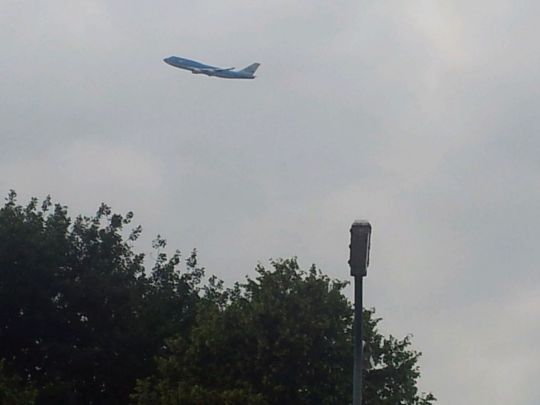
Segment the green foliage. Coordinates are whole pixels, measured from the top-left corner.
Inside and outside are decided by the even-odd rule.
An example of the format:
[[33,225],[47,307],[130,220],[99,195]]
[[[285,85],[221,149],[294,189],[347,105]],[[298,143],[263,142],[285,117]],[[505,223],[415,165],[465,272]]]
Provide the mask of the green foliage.
[[33,405],[37,394],[36,390],[24,384],[19,376],[11,374],[8,374],[4,368],[4,361],[0,359],[0,404],[5,405]]
[[[195,250],[185,261],[185,271],[178,271],[183,262],[178,251],[169,257],[164,251],[167,243],[159,235],[154,242],[155,260],[151,269],[145,270],[145,256],[134,252],[133,245],[141,233],[140,226],[127,231],[134,214],[119,215],[103,204],[94,216],[70,218],[66,208],[47,199],[40,204],[34,198],[25,206],[19,205],[12,191],[0,211],[0,360],[0,404],[112,404],[125,403],[173,405],[203,405],[350,404],[352,365],[352,306],[343,293],[346,283],[330,279],[314,267],[305,271],[300,269],[295,259],[274,261],[270,270],[258,265],[256,277],[229,289],[213,276],[203,284],[204,272],[198,264]],[[379,322],[372,311],[364,311],[366,351],[371,353],[372,367],[365,372],[365,405],[428,405],[434,402],[433,396],[418,394],[417,387],[419,353],[410,349],[410,339],[385,338],[376,330]]]
[[[94,217],[79,217],[71,221],[64,206],[52,204],[49,197],[39,206],[35,198],[25,207],[16,203],[16,195],[12,191],[0,211],[0,356],[20,375],[24,375],[39,390],[38,403],[126,403],[136,379],[151,373],[154,367],[152,358],[161,352],[164,339],[182,332],[194,317],[193,307],[198,299],[197,284],[203,272],[196,265],[195,253],[189,258],[187,271],[181,275],[176,269],[180,261],[178,253],[169,259],[160,250],[154,267],[148,276],[143,267],[144,256],[133,252],[132,245],[140,233],[140,228],[136,228],[125,238],[122,230],[133,219],[131,212],[124,216],[113,214],[108,206],[102,205]],[[155,246],[162,249],[166,243],[158,238]]]
[[[306,271],[299,270],[296,259],[272,262],[273,270],[257,267],[258,276],[230,289],[223,289],[222,285],[214,280],[205,289],[205,295],[198,307],[196,325],[188,336],[182,336],[168,342],[168,354],[157,359],[158,372],[155,376],[139,381],[133,398],[137,404],[155,403],[164,405],[233,404],[345,404],[350,402],[352,390],[352,306],[343,294],[345,283],[331,280],[314,267]],[[372,353],[372,367],[365,375],[365,405],[403,404],[427,405],[435,401],[431,395],[418,395],[416,385],[419,374],[416,364],[420,353],[409,350],[409,338],[398,340],[381,336],[376,329],[379,319],[374,318],[374,311],[364,311],[366,351]],[[235,399],[227,403],[227,395]]]
[[429,405],[436,401],[432,394],[419,393],[417,387],[417,381],[420,376],[420,372],[417,363],[421,353],[410,349],[410,335],[401,340],[397,339],[391,335],[387,338],[378,332],[377,327],[382,318],[374,318],[374,310],[364,310],[363,314],[364,336],[366,343],[365,354],[369,361],[364,374],[364,405]]

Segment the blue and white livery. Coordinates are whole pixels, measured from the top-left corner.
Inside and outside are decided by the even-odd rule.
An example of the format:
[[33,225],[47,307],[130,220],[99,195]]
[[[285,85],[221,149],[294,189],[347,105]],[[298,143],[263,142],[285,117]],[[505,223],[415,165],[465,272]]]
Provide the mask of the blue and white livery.
[[241,70],[235,71],[235,67],[229,68],[220,68],[203,64],[199,62],[175,56],[172,56],[164,59],[164,62],[174,67],[190,71],[194,74],[204,74],[208,76],[212,76],[230,79],[253,79],[256,77],[254,74],[260,65],[259,63],[255,63]]

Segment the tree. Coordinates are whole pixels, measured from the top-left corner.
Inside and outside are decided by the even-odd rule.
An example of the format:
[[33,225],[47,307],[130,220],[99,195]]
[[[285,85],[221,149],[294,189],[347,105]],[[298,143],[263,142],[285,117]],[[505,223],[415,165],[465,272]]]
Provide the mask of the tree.
[[24,385],[20,377],[12,374],[8,374],[4,367],[4,361],[0,359],[0,404],[13,405],[33,405],[37,394],[36,390],[31,387]]
[[[158,373],[152,377],[140,380],[132,397],[137,404],[153,403],[162,405],[243,404],[345,404],[350,402],[352,387],[352,306],[343,293],[346,283],[329,279],[313,266],[307,271],[300,270],[295,259],[274,261],[272,271],[258,265],[256,278],[227,290],[214,279],[206,286],[204,299],[199,303],[195,325],[188,336],[180,336],[168,342],[168,354],[157,359]],[[410,339],[385,338],[377,332],[378,319],[374,317],[374,310],[364,311],[366,350],[371,353],[373,366],[365,374],[365,405],[427,405],[433,403],[434,396],[419,394],[416,387],[419,374],[417,361],[420,354],[409,349]]]
[[[106,404],[129,403],[173,405],[178,404],[347,404],[351,395],[352,355],[352,306],[343,293],[346,283],[329,279],[313,266],[306,271],[300,269],[295,259],[273,261],[270,271],[258,265],[256,278],[228,289],[213,276],[203,284],[204,271],[198,264],[195,250],[185,261],[185,271],[178,270],[182,262],[179,251],[170,256],[165,253],[166,243],[159,235],[153,245],[156,255],[153,267],[146,271],[144,255],[135,252],[133,246],[142,231],[140,227],[127,231],[134,214],[119,215],[103,204],[94,216],[70,218],[67,208],[46,198],[40,205],[34,198],[25,206],[19,205],[13,191],[0,211],[0,360],[0,404]],[[410,349],[410,339],[384,338],[377,330],[378,320],[372,311],[364,311],[367,350],[371,353],[373,367],[365,373],[365,405],[430,405],[435,398],[417,393],[418,353]]]
[[194,317],[193,307],[198,299],[197,285],[203,271],[197,268],[195,252],[188,260],[186,273],[180,274],[177,269],[180,259],[178,252],[168,259],[166,254],[158,251],[166,245],[160,237],[154,242],[159,254],[154,267],[148,275],[143,267],[144,255],[134,253],[132,245],[142,230],[138,227],[125,237],[123,229],[134,216],[113,214],[108,206],[102,205],[94,217],[69,218],[66,207],[52,204],[49,197],[39,206],[35,198],[24,207],[16,203],[16,193],[11,192],[0,212],[0,358],[4,358],[8,366],[38,389],[37,403],[107,404],[126,403],[136,380],[151,373],[154,366],[152,358],[161,353],[164,339],[183,332]]
[[410,349],[411,337],[407,336],[402,339],[397,339],[393,336],[385,337],[378,332],[377,327],[382,318],[375,318],[375,310],[363,310],[364,337],[366,342],[365,349],[368,361],[364,375],[364,392],[363,405],[429,405],[436,401],[435,397],[430,393],[426,394],[418,392],[417,383],[420,373],[417,363],[421,353]]

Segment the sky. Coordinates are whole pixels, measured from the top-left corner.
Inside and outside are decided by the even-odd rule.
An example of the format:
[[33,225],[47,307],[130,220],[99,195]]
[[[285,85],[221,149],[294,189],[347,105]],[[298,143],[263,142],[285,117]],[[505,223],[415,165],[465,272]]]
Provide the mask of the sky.
[[[230,283],[255,275],[254,266],[274,258],[297,256],[303,268],[314,263],[333,278],[349,279],[348,259],[349,227],[355,219],[368,219],[373,227],[371,262],[364,285],[366,307],[376,307],[383,333],[401,337],[412,333],[414,348],[422,352],[420,389],[433,392],[441,405],[496,404],[537,405],[540,401],[537,378],[540,373],[540,250],[537,246],[540,223],[540,123],[540,47],[539,2],[528,0],[427,1],[265,0],[216,1],[1,0],[0,11],[0,194],[15,188],[21,202],[50,194],[54,200],[68,206],[71,214],[93,214],[104,201],[116,212],[135,212],[134,222],[144,227],[140,250],[150,253],[150,242],[158,232],[186,255],[195,247],[206,270]],[[195,76],[162,63],[162,59],[173,54],[217,66],[242,68],[256,61],[262,63],[255,80],[238,81]]]

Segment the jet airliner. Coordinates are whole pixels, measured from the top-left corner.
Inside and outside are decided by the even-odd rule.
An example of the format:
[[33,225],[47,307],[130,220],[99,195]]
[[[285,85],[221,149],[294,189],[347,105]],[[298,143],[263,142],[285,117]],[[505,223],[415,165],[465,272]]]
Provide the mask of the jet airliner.
[[259,63],[255,63],[241,70],[235,71],[235,67],[227,68],[220,68],[203,64],[199,62],[174,56],[172,56],[164,59],[164,62],[174,67],[190,71],[194,74],[204,74],[208,76],[212,76],[231,79],[253,79],[256,77],[254,74],[260,65]]

